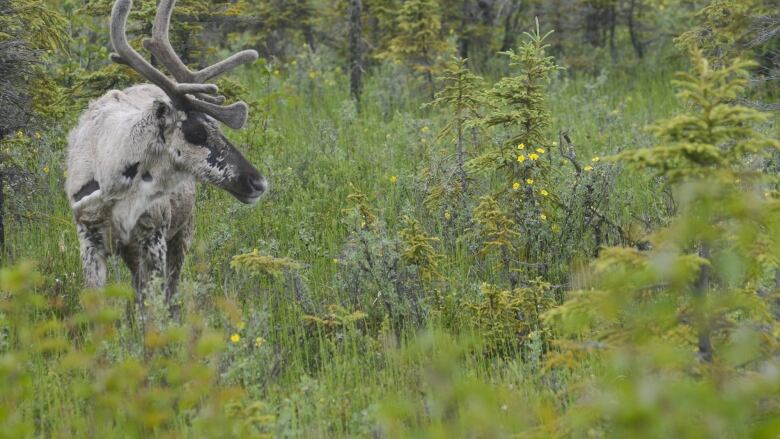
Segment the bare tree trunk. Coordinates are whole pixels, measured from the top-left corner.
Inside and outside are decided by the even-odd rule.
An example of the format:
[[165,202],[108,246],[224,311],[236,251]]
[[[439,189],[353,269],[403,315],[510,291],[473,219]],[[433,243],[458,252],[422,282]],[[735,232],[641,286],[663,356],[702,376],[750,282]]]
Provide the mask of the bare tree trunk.
[[312,52],[316,52],[316,46],[314,34],[313,29],[309,20],[309,5],[307,4],[307,0],[298,0],[298,4],[301,11],[305,11],[305,18],[302,25],[302,29],[306,43],[309,47]]
[[[700,355],[703,361],[710,363],[713,361],[713,351],[710,336],[710,332],[708,316],[704,315],[699,315],[697,324],[698,336],[698,347]],[[702,302],[706,299],[710,286],[710,279],[711,269],[709,264],[706,264],[701,267],[698,279],[695,284],[694,294],[696,301]],[[711,257],[711,251],[708,243],[702,243],[700,249],[699,256],[709,261]]]
[[515,37],[520,15],[519,13],[520,7],[520,0],[513,0],[510,6],[504,21],[504,34],[501,47],[501,51],[507,51],[513,48],[515,43]]
[[349,9],[349,45],[350,67],[350,91],[356,102],[358,111],[360,111],[361,98],[363,83],[362,79],[363,69],[362,27],[361,17],[362,13],[362,4],[361,0],[350,0]]
[[637,0],[629,0],[629,8],[627,12],[627,16],[630,39],[633,47],[638,58],[642,59],[644,55],[644,51],[642,42],[639,39],[635,17],[635,13]]
[[4,172],[0,171],[0,266],[2,266],[5,258],[5,247],[4,212],[4,206],[5,202],[4,195]]
[[616,47],[615,36],[617,17],[616,5],[614,3],[610,8],[609,16],[610,20],[609,25],[609,44],[610,52],[613,64],[617,62],[617,51]]
[[470,42],[469,29],[468,31],[469,12],[470,0],[462,0],[460,26],[458,38],[458,56],[462,58],[468,58]]

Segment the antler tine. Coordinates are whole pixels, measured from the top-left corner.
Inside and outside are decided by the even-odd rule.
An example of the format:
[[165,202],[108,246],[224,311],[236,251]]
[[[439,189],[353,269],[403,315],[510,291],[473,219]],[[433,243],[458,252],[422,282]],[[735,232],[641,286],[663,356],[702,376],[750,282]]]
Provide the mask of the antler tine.
[[193,82],[201,83],[213,78],[223,73],[243,64],[250,63],[258,59],[259,56],[256,50],[243,50],[217,63],[207,67],[195,73],[195,81]]
[[127,18],[132,7],[132,0],[117,0],[113,6],[110,27],[110,34],[112,43],[116,52],[109,56],[113,61],[128,65],[154,84],[158,86],[176,102],[181,103],[184,96],[190,93],[205,93],[212,94],[217,92],[217,87],[212,84],[177,83],[168,78],[159,70],[154,67],[132,48],[128,42],[125,33]]
[[244,102],[240,101],[227,106],[218,105],[199,99],[193,97],[187,96],[188,105],[193,109],[209,115],[233,129],[239,129],[243,127],[246,121],[248,112],[248,107]]
[[253,50],[245,50],[235,54],[220,62],[195,72],[189,69],[175,52],[170,42],[169,32],[171,17],[176,0],[161,0],[156,15],[152,30],[152,37],[144,40],[144,45],[179,82],[202,83],[242,64],[255,61],[258,57],[258,53]]
[[152,37],[143,39],[143,44],[171,74],[177,81],[182,82],[195,83],[200,81],[195,81],[195,75],[183,62],[175,52],[169,40],[169,30],[171,17],[175,4],[176,0],[161,0],[156,14],[152,29]]

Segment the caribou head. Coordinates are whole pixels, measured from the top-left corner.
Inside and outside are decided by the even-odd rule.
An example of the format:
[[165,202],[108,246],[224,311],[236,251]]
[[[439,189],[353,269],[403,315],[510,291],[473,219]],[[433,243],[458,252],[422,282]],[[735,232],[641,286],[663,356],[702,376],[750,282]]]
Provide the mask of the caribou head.
[[158,151],[173,167],[172,171],[189,174],[201,181],[214,184],[226,190],[241,202],[251,204],[256,202],[267,188],[267,181],[254,166],[250,164],[221,131],[220,122],[234,129],[241,129],[246,122],[248,107],[243,101],[224,106],[225,97],[218,94],[217,86],[207,81],[242,64],[257,60],[258,54],[253,50],[245,50],[235,54],[220,62],[197,71],[190,70],[176,54],[169,40],[169,27],[175,0],[160,0],[152,30],[152,37],[144,40],[143,44],[172,77],[168,77],[152,65],[130,46],[126,37],[126,22],[133,0],[117,0],[114,4],[111,17],[110,34],[115,53],[111,53],[111,59],[115,62],[129,66],[165,93],[169,99],[155,99],[150,121],[159,127]]

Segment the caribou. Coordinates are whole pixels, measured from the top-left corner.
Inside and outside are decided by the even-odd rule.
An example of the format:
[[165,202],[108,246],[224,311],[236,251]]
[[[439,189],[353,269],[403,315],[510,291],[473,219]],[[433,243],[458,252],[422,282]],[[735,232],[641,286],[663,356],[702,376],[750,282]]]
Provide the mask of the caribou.
[[171,77],[152,65],[128,43],[126,35],[127,18],[132,6],[132,0],[117,0],[113,6],[110,22],[110,37],[114,50],[109,59],[131,68],[151,83],[132,86],[121,91],[113,90],[91,103],[68,138],[67,176],[65,190],[74,215],[79,241],[85,288],[98,288],[105,285],[107,278],[107,258],[118,254],[131,271],[133,287],[143,315],[144,300],[153,280],[158,279],[165,295],[165,303],[172,305],[184,259],[192,239],[196,181],[217,185],[245,204],[255,204],[267,189],[266,179],[221,132],[220,123],[237,130],[243,128],[249,108],[243,101],[224,106],[225,99],[209,80],[240,65],[253,62],[259,56],[255,50],[244,50],[201,70],[191,71],[174,51],[168,35],[175,0],[160,0],[150,38],[143,39],[144,46]]

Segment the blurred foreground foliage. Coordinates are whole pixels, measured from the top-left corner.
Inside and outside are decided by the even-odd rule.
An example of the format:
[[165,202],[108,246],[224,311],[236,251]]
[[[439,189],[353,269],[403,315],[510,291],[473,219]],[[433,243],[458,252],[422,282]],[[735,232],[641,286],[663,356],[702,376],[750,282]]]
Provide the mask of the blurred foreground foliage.
[[[26,63],[21,75],[0,75],[20,91],[27,119],[0,133],[13,231],[8,259],[36,258],[39,272],[24,264],[0,273],[0,386],[0,437],[777,437],[780,427],[778,195],[776,115],[761,112],[775,92],[761,79],[772,78],[777,38],[769,2],[717,0],[702,6],[681,1],[429,1],[365,0],[358,2],[286,1],[228,2],[182,0],[174,16],[173,43],[191,66],[217,59],[229,50],[255,46],[265,59],[219,84],[230,96],[241,96],[251,103],[253,116],[245,131],[227,134],[272,180],[272,191],[255,210],[241,208],[211,187],[199,190],[196,243],[182,279],[180,316],[171,320],[158,297],[150,297],[152,314],[144,331],[134,326],[126,288],[80,292],[76,238],[62,191],[65,133],[90,98],[140,80],[125,67],[109,64],[105,23],[111,1],[63,2],[58,10],[36,1],[0,2],[0,49]],[[345,13],[362,3],[364,95],[360,107],[349,97],[344,69]],[[689,21],[697,24],[677,42],[693,49],[690,72],[677,75],[678,105],[674,104],[666,66],[681,67],[686,56],[665,45]],[[129,31],[133,45],[148,33],[155,2],[137,0]],[[111,279],[127,280],[119,262],[111,267]],[[733,60],[736,52],[757,62]]]

